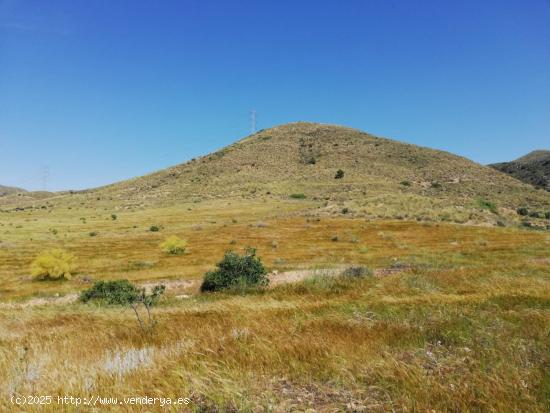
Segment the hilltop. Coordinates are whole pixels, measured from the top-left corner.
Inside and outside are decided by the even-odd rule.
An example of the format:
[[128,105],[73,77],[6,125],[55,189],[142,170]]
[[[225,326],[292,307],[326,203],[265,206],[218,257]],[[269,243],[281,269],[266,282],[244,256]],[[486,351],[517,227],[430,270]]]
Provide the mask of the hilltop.
[[[90,190],[60,194],[47,200],[47,207],[67,205],[78,207],[96,208],[101,205],[121,209],[129,209],[173,205],[183,202],[199,202],[216,199],[278,199],[301,198],[315,202],[312,212],[319,214],[335,214],[343,211],[368,217],[393,218],[438,219],[465,222],[494,220],[496,208],[515,215],[515,209],[524,205],[543,210],[550,209],[550,196],[501,173],[456,155],[376,136],[349,127],[300,122],[278,126],[260,131],[218,151],[176,166],[141,177]],[[27,207],[41,208],[35,199],[27,203]],[[337,170],[342,170],[343,177],[336,178]]]
[[495,169],[508,174],[519,180],[550,192],[550,150],[537,150],[532,152],[513,161],[488,165]]

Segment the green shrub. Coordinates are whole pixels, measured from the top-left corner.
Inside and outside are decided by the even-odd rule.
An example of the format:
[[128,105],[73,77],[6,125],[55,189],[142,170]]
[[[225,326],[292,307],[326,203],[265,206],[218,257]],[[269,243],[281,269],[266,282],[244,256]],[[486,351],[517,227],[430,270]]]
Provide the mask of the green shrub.
[[349,208],[345,207],[341,210],[342,214],[347,214],[349,212]]
[[127,305],[135,302],[138,298],[140,294],[140,290],[134,285],[127,280],[104,281],[98,281],[90,288],[82,292],[79,299],[83,302],[87,302],[92,300],[107,304],[118,305]]
[[545,217],[546,219],[550,219],[550,211],[545,213]]
[[290,195],[290,198],[295,199],[305,199],[306,197],[306,195],[302,193],[295,193]]
[[157,226],[155,225],[151,225],[153,226],[150,226],[149,231],[152,232],[157,232],[161,229]]
[[538,212],[534,211],[533,211],[529,213],[529,216],[533,218],[540,218],[541,216]]
[[406,180],[405,181],[401,181],[400,183],[402,186],[409,187],[411,186],[411,182]]
[[521,207],[516,210],[516,211],[518,215],[523,216],[527,216],[529,213],[528,209],[524,207]]
[[173,255],[180,255],[184,254],[188,243],[184,240],[174,235],[167,238],[159,245],[162,251],[168,254]]
[[496,206],[494,203],[484,199],[478,199],[477,201],[480,208],[488,210],[491,212],[496,214],[498,211]]
[[345,173],[342,169],[338,169],[336,173],[334,178],[337,179],[342,179],[344,177]]
[[87,234],[91,237],[94,237],[98,235],[98,232],[96,231],[91,231],[93,232],[89,232],[89,234]]
[[111,214],[111,218],[113,221],[117,219],[117,215],[115,214]]
[[37,279],[43,280],[50,279],[72,279],[72,274],[76,269],[76,259],[74,255],[62,249],[51,249],[40,254],[31,264],[31,274]]
[[213,291],[217,291],[236,287],[240,288],[263,287],[268,285],[269,281],[266,270],[258,256],[257,258],[255,249],[248,249],[243,257],[233,251],[226,252],[221,262],[217,263],[217,270],[206,272],[201,288],[201,292]]
[[441,183],[440,183],[436,181],[432,182],[431,183],[431,188],[438,189],[440,189],[442,187]]

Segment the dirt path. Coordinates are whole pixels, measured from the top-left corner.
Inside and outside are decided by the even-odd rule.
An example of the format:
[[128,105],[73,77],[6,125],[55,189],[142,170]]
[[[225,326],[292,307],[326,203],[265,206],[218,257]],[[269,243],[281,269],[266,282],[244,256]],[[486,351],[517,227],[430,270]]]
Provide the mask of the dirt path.
[[[347,266],[338,266],[340,267],[321,269],[305,269],[282,272],[274,271],[269,274],[270,282],[269,286],[274,287],[278,285],[298,282],[312,276],[338,276]],[[178,280],[159,280],[138,284],[139,287],[144,288],[149,291],[158,284],[162,284],[166,287],[166,291],[173,294],[177,298],[183,299],[191,297],[200,285],[200,280],[196,279],[189,280],[176,279]],[[44,305],[60,305],[69,304],[77,301],[79,295],[75,293],[71,293],[63,296],[57,296],[42,298],[33,298],[23,302],[11,303],[0,303],[0,309],[8,309],[25,308]],[[374,270],[374,277],[381,277],[396,274],[404,271],[409,268],[383,268]]]

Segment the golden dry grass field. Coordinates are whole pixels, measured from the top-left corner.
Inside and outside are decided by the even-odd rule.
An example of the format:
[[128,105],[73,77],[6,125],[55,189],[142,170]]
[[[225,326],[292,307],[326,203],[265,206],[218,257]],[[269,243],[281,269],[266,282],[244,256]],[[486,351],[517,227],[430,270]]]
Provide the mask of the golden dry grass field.
[[[550,235],[549,231],[402,220],[373,220],[351,214],[321,216],[311,212],[319,205],[315,200],[253,199],[227,198],[133,210],[79,207],[2,212],[0,218],[0,410],[5,412],[262,411],[360,412],[504,411],[543,412],[550,409]],[[255,247],[268,268],[279,271],[304,270],[309,277],[247,294],[200,294],[197,289],[205,271],[214,267],[228,249],[240,251],[247,246]],[[70,297],[97,281],[123,278],[142,284],[162,282],[171,287],[153,311],[157,324],[152,335],[142,335],[132,309],[74,302]],[[189,397],[189,406],[97,405],[93,408],[64,404],[14,406],[9,400],[13,394],[88,397]],[[53,247],[67,249],[78,258],[78,270],[70,281],[35,281],[28,270],[36,254]],[[176,235],[189,241],[185,255],[169,257],[158,246],[169,235]],[[374,276],[356,278],[334,275],[349,265],[365,265],[375,270]]]

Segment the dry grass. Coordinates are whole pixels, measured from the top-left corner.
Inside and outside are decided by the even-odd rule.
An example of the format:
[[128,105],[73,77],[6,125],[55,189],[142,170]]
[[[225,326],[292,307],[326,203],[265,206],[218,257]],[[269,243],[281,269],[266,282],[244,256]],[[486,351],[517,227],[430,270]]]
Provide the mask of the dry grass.
[[[548,411],[550,396],[550,270],[550,237],[547,232],[402,221],[371,221],[355,217],[306,217],[301,212],[310,201],[236,201],[218,200],[157,209],[117,211],[118,220],[111,220],[111,210],[60,209],[16,212],[2,215],[0,254],[1,300],[13,302],[76,292],[89,285],[89,280],[124,278],[148,284],[160,279],[197,280],[222,257],[224,250],[253,246],[271,269],[290,270],[338,267],[353,264],[404,271],[377,271],[378,276],[357,279],[319,275],[295,284],[281,284],[270,290],[246,295],[195,295],[183,281],[180,289],[171,290],[154,313],[159,324],[153,337],[143,338],[131,310],[80,304],[0,307],[0,411],[14,411],[7,398],[11,393],[118,397],[138,395],[192,398],[190,410],[199,411],[451,411]],[[37,282],[29,278],[29,264],[40,251],[55,247],[65,248],[77,256],[81,272],[68,281]],[[181,256],[168,256],[159,249],[158,244],[171,234],[188,240],[188,252]],[[55,405],[25,411],[55,412],[78,411],[74,408]],[[118,406],[97,411],[144,411],[136,408]],[[159,232],[147,231],[152,224],[161,227]],[[185,292],[190,298],[175,298]],[[166,411],[157,406],[148,411]]]

